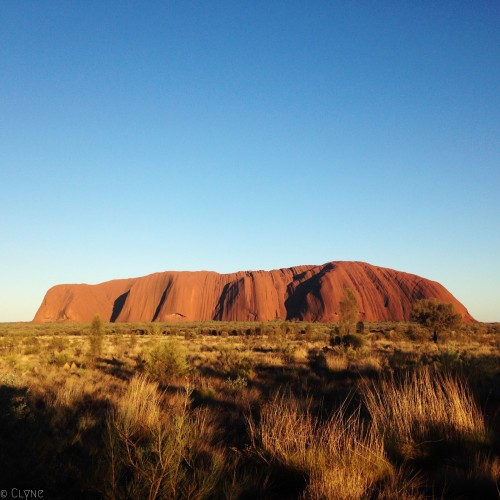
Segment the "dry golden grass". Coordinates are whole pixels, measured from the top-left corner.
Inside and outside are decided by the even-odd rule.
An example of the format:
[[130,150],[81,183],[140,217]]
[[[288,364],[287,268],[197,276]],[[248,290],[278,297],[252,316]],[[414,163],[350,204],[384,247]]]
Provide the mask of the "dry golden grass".
[[329,370],[333,372],[341,372],[347,370],[349,366],[349,360],[346,354],[340,353],[332,353],[330,352],[325,356],[326,360],[326,364]]
[[295,350],[294,354],[295,362],[298,363],[304,363],[307,361],[308,349],[308,348],[301,343],[300,343]]
[[377,355],[367,355],[363,357],[355,360],[352,360],[349,364],[349,368],[361,372],[380,372],[384,370],[385,365],[384,361],[382,357]]
[[116,416],[125,432],[132,434],[139,433],[144,429],[152,429],[161,424],[162,407],[163,393],[159,391],[158,384],[149,380],[145,375],[137,375],[132,378],[124,394],[119,400],[117,405]]
[[57,387],[55,392],[53,404],[59,406],[72,406],[77,402],[82,400],[85,395],[91,396],[93,394],[92,387],[89,387],[86,381],[82,382],[82,379],[70,377],[65,379],[64,383]]
[[[164,392],[160,391],[157,383],[150,381],[145,375],[137,375],[132,378],[125,392],[118,402],[107,423],[107,448],[109,460],[109,482],[108,487],[113,497],[142,498],[154,499],[159,498],[171,499],[182,498],[205,498],[210,495],[218,483],[224,462],[224,455],[218,448],[211,448],[205,438],[213,432],[207,410],[193,411],[189,409],[191,389],[187,386],[184,393],[175,397],[167,398]],[[196,459],[203,454],[207,457],[203,466],[196,468]],[[125,483],[118,482],[126,470],[129,478]]]
[[265,366],[270,367],[282,367],[288,364],[282,357],[271,352],[272,353],[266,353],[261,354],[258,358],[259,359],[259,363]]
[[382,439],[361,421],[359,411],[347,416],[343,407],[333,413],[326,422],[320,422],[314,414],[310,400],[302,401],[280,394],[262,408],[260,425],[258,429],[251,425],[255,433],[255,447],[260,446],[266,455],[289,468],[301,471],[310,481],[304,493],[304,498],[318,499],[329,498],[358,499],[363,497],[375,483],[394,473],[391,465],[385,457]]
[[449,375],[426,368],[411,373],[407,373],[399,378],[392,376],[385,376],[378,385],[365,385],[364,391],[366,404],[372,419],[373,425],[379,434],[384,436],[389,450],[407,459],[425,455],[429,450],[429,446],[472,442],[485,443],[488,438],[483,417],[470,391],[464,383]]
[[468,478],[480,478],[496,485],[498,496],[500,499],[500,458],[498,457],[485,455],[478,453],[474,457],[472,465],[468,473]]
[[[364,348],[330,347],[327,327],[294,335],[285,335],[282,325],[260,325],[266,332],[272,328],[275,336],[210,336],[191,333],[191,329],[208,331],[208,327],[171,326],[173,335],[131,335],[127,326],[112,326],[124,332],[104,335],[101,355],[89,360],[89,336],[75,334],[75,326],[53,333],[48,325],[39,331],[30,327],[28,337],[20,334],[0,336],[0,395],[3,409],[0,415],[0,457],[11,475],[21,468],[28,478],[66,484],[68,498],[81,492],[100,492],[103,498],[208,498],[279,497],[284,487],[289,498],[403,499],[454,498],[461,489],[478,498],[491,498],[498,490],[500,459],[487,424],[495,418],[494,407],[483,414],[482,406],[497,397],[499,343],[495,335],[470,338],[458,335],[438,344],[409,340],[400,326],[390,334],[367,334]],[[182,376],[168,377],[161,361],[147,378],[147,361],[166,344],[182,346],[188,366]],[[23,464],[30,455],[40,463],[40,476]],[[63,463],[60,475],[54,474],[53,461]],[[108,453],[102,456],[103,442]],[[481,407],[474,400],[479,394]],[[301,325],[291,325],[298,332]]]

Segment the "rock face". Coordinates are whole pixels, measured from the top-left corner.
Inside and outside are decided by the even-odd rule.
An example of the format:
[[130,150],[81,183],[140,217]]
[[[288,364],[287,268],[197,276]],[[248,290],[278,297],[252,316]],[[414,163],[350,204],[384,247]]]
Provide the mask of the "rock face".
[[414,275],[364,263],[339,261],[317,266],[302,266],[270,271],[252,271],[223,274],[205,271],[193,272],[162,272],[138,278],[111,281],[95,285],[57,285],[48,291],[34,319],[35,322],[71,321],[88,322],[98,313],[105,321],[120,322],[158,321],[201,321],[205,320],[242,321],[266,321],[278,319],[293,319],[325,322],[338,321],[339,303],[345,287],[353,289],[358,301],[361,321],[400,321],[409,319],[413,301],[425,298],[434,298],[440,301],[451,303],[467,322],[474,321],[465,307],[440,284]]

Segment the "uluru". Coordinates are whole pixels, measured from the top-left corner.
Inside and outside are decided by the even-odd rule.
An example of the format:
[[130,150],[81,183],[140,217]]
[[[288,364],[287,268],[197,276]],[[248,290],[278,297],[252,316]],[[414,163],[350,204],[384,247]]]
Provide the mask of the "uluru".
[[475,321],[464,306],[441,284],[415,275],[361,262],[335,261],[320,265],[307,265],[268,271],[246,271],[224,274],[208,271],[165,271],[142,277],[108,281],[100,284],[65,284],[57,285],[48,290],[34,318],[33,322],[52,322],[65,321],[88,322],[98,313],[105,321],[117,322],[167,321],[267,321],[279,319],[330,322],[338,321],[339,304],[344,288],[351,288],[357,297],[361,321],[401,321],[409,319],[413,303],[419,299],[432,298],[442,302],[451,303],[466,322]]

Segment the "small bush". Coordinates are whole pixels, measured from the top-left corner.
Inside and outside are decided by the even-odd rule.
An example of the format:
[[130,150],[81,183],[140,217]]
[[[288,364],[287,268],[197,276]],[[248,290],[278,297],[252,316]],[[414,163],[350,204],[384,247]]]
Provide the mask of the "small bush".
[[396,348],[393,353],[389,355],[387,359],[390,367],[394,370],[400,370],[411,369],[416,367],[426,361],[423,357],[419,352],[409,351],[403,351]]
[[57,366],[63,366],[68,363],[68,364],[72,362],[72,357],[66,352],[62,351],[62,352],[53,353],[50,359],[50,364],[54,364]]
[[189,410],[190,392],[186,393],[180,404],[165,404],[165,395],[159,391],[158,385],[140,376],[135,376],[131,381],[127,390],[109,416],[107,422],[106,445],[108,467],[107,498],[147,498],[151,499],[200,498],[212,497],[222,475],[223,455],[216,450],[209,453],[203,448],[205,435],[209,434],[209,422],[205,412]]
[[104,326],[102,320],[98,314],[93,319],[90,326],[89,343],[89,356],[94,363],[96,359],[102,355],[104,339]]
[[104,334],[104,325],[102,320],[100,316],[96,315],[93,319],[90,326],[90,330],[91,334],[97,335],[101,335]]
[[230,393],[235,395],[241,392],[247,387],[248,383],[247,379],[243,377],[239,376],[234,379],[230,378],[227,378],[226,382],[226,386],[228,390]]
[[251,357],[242,353],[231,347],[222,346],[219,350],[218,363],[220,371],[224,374],[234,378],[242,377],[248,379],[252,378],[254,374],[253,370],[254,366],[254,362]]
[[160,326],[159,324],[155,322],[151,322],[149,325],[149,334],[154,335],[159,335],[161,332]]
[[415,341],[422,342],[431,340],[431,336],[428,329],[418,324],[414,323],[409,326],[407,333],[410,340]]
[[23,342],[24,348],[24,354],[28,355],[33,354],[38,354],[40,353],[40,349],[41,347],[39,339],[35,336],[31,336],[26,338]]
[[294,363],[295,359],[295,347],[292,343],[284,341],[279,347],[279,349],[282,359],[285,364],[290,364]]
[[325,354],[323,350],[315,349],[310,349],[307,354],[308,360],[309,365],[312,370],[316,372],[322,372],[328,368],[327,360]]
[[189,369],[189,365],[187,361],[187,350],[180,344],[172,339],[155,347],[143,355],[144,363],[144,371],[153,379],[162,385],[167,385],[173,380],[187,374]]
[[48,343],[48,348],[52,350],[60,352],[67,348],[69,344],[69,342],[66,338],[58,336],[53,336]]
[[451,372],[455,371],[461,367],[462,363],[461,352],[452,348],[448,348],[441,351],[435,355],[435,360],[439,362],[446,371]]
[[132,334],[129,336],[128,345],[128,349],[132,350],[133,351],[136,347],[138,343],[138,338],[136,334]]
[[192,330],[187,330],[184,334],[184,338],[187,340],[192,340],[196,338],[196,333]]
[[333,347],[341,345],[342,341],[342,338],[335,330],[331,332],[330,337],[329,344]]
[[342,343],[346,348],[350,347],[354,349],[360,349],[365,346],[366,342],[366,340],[362,335],[358,334],[347,334],[342,337]]
[[339,326],[342,334],[350,334],[356,330],[356,325],[359,312],[359,308],[357,298],[353,290],[349,288],[344,288],[344,292],[339,304]]

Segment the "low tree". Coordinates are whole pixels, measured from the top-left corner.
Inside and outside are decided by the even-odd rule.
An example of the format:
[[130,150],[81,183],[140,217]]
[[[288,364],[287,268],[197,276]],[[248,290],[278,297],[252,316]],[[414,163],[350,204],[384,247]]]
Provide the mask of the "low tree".
[[355,333],[356,325],[358,319],[359,311],[358,303],[354,291],[350,288],[344,288],[343,296],[340,301],[339,321],[340,333],[343,334]]
[[440,302],[435,299],[421,299],[413,304],[411,315],[411,320],[433,330],[433,338],[434,342],[438,342],[438,335],[442,330],[447,329],[458,328],[462,321],[462,317],[457,313],[453,304]]

